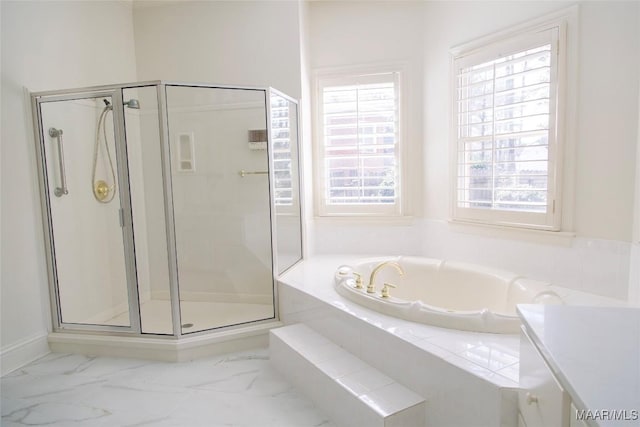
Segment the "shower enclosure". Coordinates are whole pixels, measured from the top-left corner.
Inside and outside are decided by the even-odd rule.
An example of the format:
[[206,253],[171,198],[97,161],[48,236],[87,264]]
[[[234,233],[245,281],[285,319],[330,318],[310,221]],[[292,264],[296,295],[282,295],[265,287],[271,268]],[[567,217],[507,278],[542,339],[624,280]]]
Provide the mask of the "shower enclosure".
[[256,88],[158,81],[36,93],[32,93],[50,286],[54,331],[78,331],[137,336],[176,337],[276,320],[275,277],[302,258],[302,244],[298,141],[298,106],[295,100],[271,88]]

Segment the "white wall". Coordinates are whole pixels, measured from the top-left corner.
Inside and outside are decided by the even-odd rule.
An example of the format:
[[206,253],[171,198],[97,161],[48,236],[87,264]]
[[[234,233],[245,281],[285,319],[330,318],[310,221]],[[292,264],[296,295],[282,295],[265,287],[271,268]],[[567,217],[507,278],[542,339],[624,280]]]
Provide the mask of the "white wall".
[[[134,43],[134,15],[131,2],[24,2],[2,1],[2,337],[0,343],[3,354],[15,353],[21,344],[42,338],[50,324],[48,293],[35,156],[29,107],[25,102],[22,91],[24,86],[33,91],[89,86],[149,79],[170,79],[248,85],[272,85],[295,97],[301,96],[298,2],[187,2],[163,3],[137,2],[135,14],[136,39]],[[136,44],[141,50],[140,56],[135,55]],[[136,59],[141,66],[136,73]]]
[[139,2],[134,6],[135,38],[137,58],[138,76],[140,80],[155,80],[159,79],[253,86],[272,86],[295,98],[300,98],[300,46],[298,22],[298,3],[293,1],[193,1],[189,2]]
[[[638,125],[638,132],[637,139],[638,141],[636,149],[635,192],[634,227],[630,259],[629,290],[629,301],[633,302],[640,305],[640,112],[639,110]],[[640,7],[638,10],[639,23],[640,21]],[[640,103],[640,91],[639,93],[639,105]]]
[[575,128],[570,129],[565,162],[563,217],[565,230],[576,232],[577,238],[570,242],[568,248],[502,236],[487,236],[461,233],[446,224],[450,200],[449,189],[450,175],[448,162],[443,162],[449,151],[450,108],[449,81],[450,68],[448,51],[451,47],[565,7],[566,2],[440,2],[431,4],[426,13],[425,104],[425,228],[423,232],[424,253],[492,265],[581,290],[625,299],[628,292],[633,206],[635,154],[637,139],[639,64],[638,3],[584,2],[579,4],[578,23],[569,23],[568,31],[569,47],[577,45],[577,55],[570,53],[568,84],[570,89],[567,118],[575,118]]
[[[323,2],[310,2],[309,11],[309,60],[312,70],[375,64],[405,63],[407,71],[404,82],[406,98],[404,104],[408,107],[404,113],[407,123],[403,141],[406,151],[405,166],[408,179],[404,180],[403,184],[408,205],[408,215],[420,217],[422,209],[422,191],[423,171],[421,162],[423,146],[422,139],[423,35],[425,2],[406,2],[400,1],[378,2]],[[415,253],[420,247],[411,221],[387,227],[378,221],[317,219],[310,222],[314,230],[312,251],[319,253],[351,252],[384,253]],[[307,161],[306,168],[310,168],[311,163]]]
[[426,218],[444,220],[449,218],[450,200],[450,175],[449,169],[451,121],[451,87],[450,48],[537,17],[564,5],[558,2],[489,2],[434,2],[429,4],[424,17],[425,70],[424,77],[424,129],[424,157],[425,183],[424,210]]
[[[270,303],[272,299],[270,222],[268,180],[266,175],[248,175],[241,178],[239,171],[266,171],[268,162],[266,149],[250,150],[248,142],[248,130],[265,128],[264,91],[238,91],[223,89],[168,87],[167,95],[172,163],[173,202],[175,218],[176,242],[181,300],[202,300]],[[195,170],[184,172],[178,171],[178,136],[184,133],[193,135]]]
[[[640,213],[632,204],[638,156],[639,3],[580,2],[579,70],[569,78],[579,87],[576,109],[575,163],[568,168],[567,181],[576,180],[574,215],[566,219],[580,236],[567,248],[488,236],[469,235],[452,230],[445,222],[448,216],[449,47],[566,6],[565,2],[316,2],[301,5],[297,2],[137,2],[133,13],[129,2],[1,2],[2,83],[1,212],[2,233],[0,346],[4,369],[46,350],[41,343],[49,325],[49,306],[37,176],[29,108],[23,96],[23,86],[35,91],[151,79],[171,79],[247,85],[272,85],[293,96],[311,99],[308,77],[312,68],[404,61],[409,64],[409,159],[412,212],[418,219],[412,223],[394,225],[312,222],[307,225],[312,252],[420,253],[481,262],[519,270],[613,296],[624,297],[634,275],[629,266],[637,264],[638,244],[631,247],[633,221]],[[310,160],[309,103],[302,106],[303,145],[308,189]],[[560,252],[551,269],[544,264]],[[585,288],[580,279],[590,279]]]
[[639,2],[616,3],[612,2],[586,3],[581,6],[580,95],[578,106],[579,127],[578,134],[577,175],[576,208],[576,231],[581,235],[629,241],[633,226],[634,161],[637,139],[638,101],[636,94],[639,86],[640,36],[640,23],[638,19]]
[[[573,211],[573,218],[563,218],[570,231],[576,231],[579,236],[616,240],[629,241],[632,227],[633,180],[637,124],[638,101],[637,97],[639,65],[638,3],[629,2],[584,2],[579,5],[579,28],[569,24],[569,42],[578,39],[578,65],[568,79],[569,86],[577,82],[577,97],[568,107],[567,116],[577,116],[575,139],[568,142],[575,145],[575,152],[567,152],[567,160],[565,193],[569,198],[562,208],[568,212]],[[449,71],[448,49],[453,46],[547,13],[566,5],[558,2],[438,2],[428,9],[426,20],[427,55],[425,69],[425,147],[425,168],[427,172],[425,210],[427,219],[444,219],[448,217],[448,187],[441,184],[450,182],[448,163],[440,161],[447,156],[450,118]],[[571,183],[574,164],[575,168],[575,207],[571,203]]]
[[1,5],[2,105],[2,184],[1,194],[2,202],[1,332],[0,343],[4,372],[47,350],[45,336],[50,323],[46,268],[43,245],[41,217],[34,145],[29,106],[23,92],[24,87],[36,91],[103,84],[136,80],[135,57],[132,43],[133,29],[131,6],[129,2],[23,2],[3,1]]
[[[295,1],[216,1],[194,2],[139,2],[134,5],[134,16],[138,79],[143,80],[172,80],[217,83],[227,85],[274,87],[295,98],[299,98],[302,92],[301,65],[302,28],[299,20],[303,7]],[[211,250],[203,252],[202,243],[189,246],[182,245],[181,272],[186,272],[185,265],[191,265],[190,272],[181,277],[181,291],[200,292],[210,288],[201,276],[214,270],[218,276],[219,291],[230,293],[254,293],[233,276],[250,274],[245,268],[228,268],[236,264],[229,256],[238,261],[246,258],[247,254],[240,256],[241,247],[230,250],[230,246],[211,248],[223,262],[213,264]],[[185,186],[197,184],[198,179],[206,180],[213,186],[212,170],[199,177],[200,169],[192,177],[175,175],[177,233],[196,233],[191,243],[203,239],[202,228],[192,226],[190,231],[185,228],[188,223],[204,225],[203,221],[194,219],[197,209],[186,209],[180,197],[188,193]],[[233,233],[234,226],[243,225],[256,230],[258,217],[243,219],[227,211],[226,228],[217,226],[227,241]],[[211,142],[209,136],[195,138],[199,157],[206,168],[208,159],[201,152]],[[248,232],[246,237],[255,241],[245,243],[251,246],[263,246],[263,239],[255,232]],[[256,153],[235,153],[239,156],[229,155],[228,160],[249,162],[248,156]],[[200,134],[222,137],[219,130],[201,128]],[[180,122],[178,113],[173,113],[176,122],[171,128],[173,132]],[[209,125],[215,126],[218,119],[207,118]],[[264,128],[257,125],[252,127],[247,124],[246,130]],[[239,141],[237,147],[247,150],[245,143]],[[269,232],[267,224],[258,228],[263,232]],[[211,231],[211,216],[208,212],[210,227],[203,228]],[[228,120],[239,121],[229,115]],[[251,169],[237,165],[239,169]]]
[[300,139],[299,143],[302,179],[303,224],[303,238],[304,244],[303,253],[305,257],[315,254],[315,238],[316,232],[313,224],[313,171],[311,165],[313,161],[311,101],[311,68],[310,25],[311,3],[303,0],[300,4],[299,14],[301,89],[299,112],[300,121],[299,128]]
[[566,231],[576,231],[577,239],[558,242],[480,230],[460,229],[448,226],[450,197],[449,146],[450,134],[450,49],[455,46],[569,6],[576,2],[405,2],[389,1],[365,4],[354,2],[313,2],[310,8],[311,65],[315,68],[401,60],[424,63],[414,69],[420,73],[410,82],[410,92],[420,94],[410,105],[410,115],[419,115],[411,129],[419,142],[410,151],[410,158],[420,157],[423,161],[410,173],[411,183],[421,192],[411,197],[420,204],[414,211],[418,219],[411,224],[350,224],[343,221],[315,220],[315,251],[322,253],[340,252],[388,254],[413,253],[488,264],[577,289],[626,299],[629,285],[635,166],[637,138],[640,35],[637,2],[583,2],[579,4],[578,25],[572,24],[569,29],[570,44],[578,48],[569,54],[573,72],[568,78],[573,97],[567,114],[575,123],[565,165],[563,219]]

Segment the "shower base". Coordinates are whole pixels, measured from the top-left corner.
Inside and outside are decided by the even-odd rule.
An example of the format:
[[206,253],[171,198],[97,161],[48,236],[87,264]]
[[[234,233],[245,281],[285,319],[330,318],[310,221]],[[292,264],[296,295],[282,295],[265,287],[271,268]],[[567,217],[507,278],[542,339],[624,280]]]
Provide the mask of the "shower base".
[[[193,326],[181,328],[184,334],[257,320],[273,318],[273,304],[267,304],[218,302],[204,301],[181,301],[180,305],[182,326],[189,324]],[[167,334],[172,334],[172,324],[170,316],[170,300],[152,299],[141,304],[142,333]],[[104,324],[119,325],[128,324],[128,312],[123,312],[105,321]]]
[[[48,337],[49,346],[52,352],[103,356],[136,358],[152,360],[181,362],[229,352],[241,351],[268,346],[268,333],[270,329],[282,326],[280,321],[273,319],[273,306],[269,304],[217,302],[205,301],[181,301],[181,324],[194,324],[190,327],[182,329],[184,335],[177,339],[172,336],[172,326],[170,316],[170,301],[161,299],[152,299],[140,304],[143,334],[164,334],[168,336],[148,335],[144,336],[95,332],[87,333],[58,331],[50,333]],[[107,320],[104,324],[119,325],[128,323],[128,314],[124,312]],[[230,324],[235,326],[222,327]]]

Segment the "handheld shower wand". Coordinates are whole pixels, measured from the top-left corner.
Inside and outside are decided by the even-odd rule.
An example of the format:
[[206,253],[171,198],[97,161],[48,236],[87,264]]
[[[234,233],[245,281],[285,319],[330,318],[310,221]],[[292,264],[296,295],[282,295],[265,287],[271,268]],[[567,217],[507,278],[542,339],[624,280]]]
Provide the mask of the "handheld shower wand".
[[[108,112],[113,110],[113,106],[107,99],[103,99],[105,106],[101,113],[97,124],[92,171],[92,190],[95,200],[101,203],[108,203],[112,201],[115,195],[116,179],[115,170],[108,143],[106,128],[106,120]],[[105,180],[97,180],[96,176],[98,160],[98,154],[100,150],[101,142],[101,137],[107,157],[111,176],[112,185],[107,184]]]

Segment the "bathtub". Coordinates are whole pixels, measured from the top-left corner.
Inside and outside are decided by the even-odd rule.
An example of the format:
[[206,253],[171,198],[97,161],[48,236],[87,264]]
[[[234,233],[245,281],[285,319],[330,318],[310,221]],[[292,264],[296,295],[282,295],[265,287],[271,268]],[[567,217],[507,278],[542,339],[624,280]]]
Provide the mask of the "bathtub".
[[[550,289],[549,283],[528,279],[513,273],[486,268],[476,265],[417,257],[364,258],[351,265],[341,265],[335,272],[335,288],[340,295],[352,301],[381,313],[407,320],[448,328],[469,331],[495,333],[517,333],[521,324],[515,310],[517,304],[563,304],[562,298]],[[375,292],[370,294],[367,289],[371,275],[376,267],[387,261],[396,262],[401,268],[403,275],[392,265],[385,265],[377,271],[374,284]],[[387,288],[389,295],[382,298],[381,291],[385,283],[390,284]],[[361,276],[362,289],[357,289],[357,277]]]

